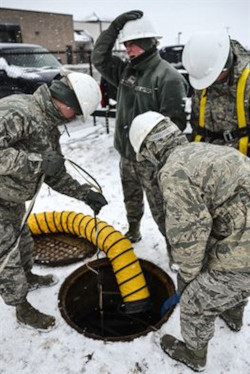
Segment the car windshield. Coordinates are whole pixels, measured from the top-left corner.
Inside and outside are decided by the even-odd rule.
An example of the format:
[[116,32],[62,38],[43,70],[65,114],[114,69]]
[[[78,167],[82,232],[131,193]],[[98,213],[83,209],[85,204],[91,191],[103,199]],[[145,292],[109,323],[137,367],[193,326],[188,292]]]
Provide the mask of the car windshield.
[[40,68],[47,67],[58,68],[62,65],[60,63],[53,54],[49,53],[46,49],[41,49],[35,48],[33,49],[29,49],[23,50],[25,49],[8,50],[0,51],[0,56],[5,58],[9,65],[13,65],[23,67],[31,67]]

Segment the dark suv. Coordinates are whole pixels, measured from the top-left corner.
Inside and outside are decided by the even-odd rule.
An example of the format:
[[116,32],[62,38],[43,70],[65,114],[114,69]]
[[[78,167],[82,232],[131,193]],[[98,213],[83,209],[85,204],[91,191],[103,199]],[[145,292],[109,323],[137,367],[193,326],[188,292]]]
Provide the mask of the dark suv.
[[187,72],[184,68],[182,64],[182,54],[184,47],[184,45],[172,45],[174,46],[170,46],[162,47],[159,51],[160,55],[163,59],[167,61],[174,67],[184,76],[187,81],[189,86],[188,91],[188,97],[191,97],[192,95],[193,90],[189,82],[189,77]]
[[13,94],[20,93],[31,94],[41,85],[45,83],[50,84],[53,79],[59,78],[59,73],[62,66],[55,56],[48,51],[47,49],[39,45],[16,43],[0,43],[0,98]]

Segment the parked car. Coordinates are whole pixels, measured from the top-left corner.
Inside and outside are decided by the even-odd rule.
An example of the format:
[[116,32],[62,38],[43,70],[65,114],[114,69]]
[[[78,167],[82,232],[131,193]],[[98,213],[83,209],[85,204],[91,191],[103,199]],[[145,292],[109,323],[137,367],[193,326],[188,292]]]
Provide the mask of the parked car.
[[16,43],[0,43],[0,98],[13,94],[25,93],[26,94],[31,94],[41,85],[45,83],[50,84],[53,79],[59,78],[59,73],[62,66],[55,56],[45,48],[39,45]]
[[159,51],[160,55],[163,59],[167,61],[181,73],[184,77],[188,83],[189,87],[188,92],[188,97],[191,97],[192,95],[193,90],[191,86],[189,81],[189,77],[187,72],[184,68],[182,64],[182,54],[184,47],[184,45],[172,45],[174,46],[170,46],[162,47]]

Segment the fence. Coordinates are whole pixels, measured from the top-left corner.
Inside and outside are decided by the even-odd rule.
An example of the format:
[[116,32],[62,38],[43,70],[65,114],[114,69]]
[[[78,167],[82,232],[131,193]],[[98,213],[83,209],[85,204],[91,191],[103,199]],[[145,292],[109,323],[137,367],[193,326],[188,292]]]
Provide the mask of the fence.
[[[110,98],[115,100],[116,96],[116,89],[103,79],[93,65],[91,59],[92,50],[82,50],[84,49],[73,50],[71,46],[66,46],[65,50],[49,51],[42,47],[36,47],[31,45],[11,43],[5,46],[0,44],[0,58],[2,57],[6,62],[3,66],[3,59],[0,63],[0,86],[2,86],[2,95],[0,90],[0,97],[6,96],[15,93],[33,93],[37,87],[37,83],[51,83],[48,80],[49,70],[53,68],[59,72],[62,66],[68,70],[86,73],[94,77],[101,87],[102,95],[102,108],[94,112],[93,116],[94,124],[96,124],[96,117],[105,117],[107,133],[109,130],[109,118],[114,118],[116,113],[115,106],[110,104]],[[40,77],[37,82],[31,77],[32,73],[39,72]],[[2,73],[5,67],[6,73],[4,79]],[[116,51],[117,54],[124,54],[124,51]],[[12,87],[6,88],[6,84],[12,85]],[[11,79],[7,80],[6,75],[9,75]],[[61,65],[63,60],[67,63]],[[51,79],[55,77],[51,74]]]

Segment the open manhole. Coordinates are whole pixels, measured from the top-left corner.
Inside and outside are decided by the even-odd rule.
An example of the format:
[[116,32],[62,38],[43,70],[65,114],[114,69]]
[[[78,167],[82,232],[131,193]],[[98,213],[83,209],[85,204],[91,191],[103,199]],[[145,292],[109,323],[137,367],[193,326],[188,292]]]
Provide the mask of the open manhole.
[[[111,341],[128,341],[156,330],[160,328],[163,323],[167,321],[173,311],[173,307],[168,310],[162,317],[161,310],[162,305],[166,299],[175,294],[175,288],[172,279],[159,267],[148,261],[140,259],[140,264],[144,274],[151,297],[151,307],[147,311],[135,314],[126,314],[123,307],[123,301],[112,268],[108,259],[104,258],[89,263],[79,268],[70,275],[64,282],[61,287],[59,294],[59,308],[63,317],[69,325],[80,333],[88,337],[95,339]],[[102,305],[102,312],[100,309],[100,297]],[[100,294],[100,283],[102,292]]]

